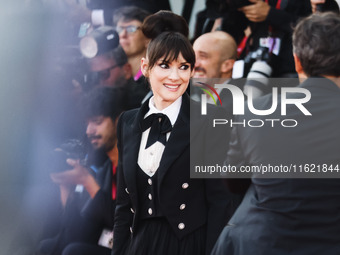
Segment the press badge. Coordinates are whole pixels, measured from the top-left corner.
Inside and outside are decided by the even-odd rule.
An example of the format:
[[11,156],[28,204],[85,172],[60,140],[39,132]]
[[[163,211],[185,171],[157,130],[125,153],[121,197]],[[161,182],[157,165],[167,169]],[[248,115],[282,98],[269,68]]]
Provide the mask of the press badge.
[[265,47],[269,49],[269,52],[271,52],[276,55],[278,55],[280,51],[281,41],[281,39],[277,37],[268,37],[264,38],[260,38],[259,43],[260,46]]
[[111,249],[112,249],[113,243],[113,230],[105,229],[103,230],[98,242],[98,245]]

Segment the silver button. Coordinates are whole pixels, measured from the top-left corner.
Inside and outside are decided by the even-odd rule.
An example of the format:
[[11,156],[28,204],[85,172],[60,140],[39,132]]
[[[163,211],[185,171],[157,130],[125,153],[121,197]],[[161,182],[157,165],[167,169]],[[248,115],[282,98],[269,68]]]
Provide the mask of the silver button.
[[178,227],[181,231],[182,230],[185,228],[185,224],[184,223],[180,223],[179,225],[178,223]]
[[149,200],[152,200],[152,196],[150,192],[148,195]]
[[135,211],[132,209],[134,208],[130,208],[131,211],[134,215]]
[[153,152],[150,152],[150,155],[153,156],[154,155]]
[[180,206],[180,210],[184,210],[186,208],[186,204],[181,204]]
[[132,227],[130,227],[130,232],[133,233]]
[[182,186],[183,189],[187,189],[189,186],[189,184],[187,183],[183,183]]
[[126,193],[129,194],[129,192],[127,188],[125,188]]
[[152,208],[149,208],[148,210],[148,214],[151,215],[152,215]]
[[147,184],[152,185],[152,181],[149,177],[148,182],[149,183]]

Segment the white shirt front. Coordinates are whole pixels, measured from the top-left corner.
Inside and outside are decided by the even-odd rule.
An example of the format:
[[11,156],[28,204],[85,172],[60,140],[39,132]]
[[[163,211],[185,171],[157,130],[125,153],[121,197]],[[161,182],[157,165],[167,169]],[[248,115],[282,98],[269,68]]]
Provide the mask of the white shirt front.
[[[151,128],[146,129],[142,135],[141,140],[138,158],[138,164],[141,169],[150,177],[154,175],[158,168],[165,148],[163,144],[158,141],[146,149],[145,149],[149,133]],[[156,113],[160,113],[164,114],[168,117],[170,121],[173,127],[175,123],[179,114],[180,109],[182,102],[182,97],[179,98],[169,106],[162,110],[161,111],[156,108],[154,104],[154,97],[151,97],[149,101],[149,110],[144,117],[144,119],[150,115]],[[166,133],[166,140],[168,140],[171,132]]]

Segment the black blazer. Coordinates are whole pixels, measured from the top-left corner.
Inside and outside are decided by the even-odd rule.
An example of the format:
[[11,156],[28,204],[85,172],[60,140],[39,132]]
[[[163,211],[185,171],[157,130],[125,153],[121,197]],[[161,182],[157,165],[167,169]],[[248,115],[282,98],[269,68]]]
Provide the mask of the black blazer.
[[[340,179],[336,178],[299,179],[277,178],[270,179],[253,176],[251,180],[251,185],[241,204],[223,231],[214,249],[213,254],[248,255],[261,255],[265,254],[282,255],[314,255],[324,254],[333,255],[340,254]],[[255,116],[249,112],[237,119],[243,118],[247,120],[252,119],[294,119],[298,121],[298,125],[293,128],[283,128],[278,121],[275,128],[270,127],[270,124],[260,128],[243,127],[239,125],[233,130],[227,163],[237,166],[254,165],[290,166],[290,164],[297,166],[311,163],[333,165],[333,168],[340,165],[340,89],[330,80],[322,78],[316,78],[305,81],[300,87],[307,89],[311,92],[311,100],[303,105],[311,112],[312,116],[306,116],[294,105],[288,105],[287,116],[281,116],[279,99],[278,111],[269,116]],[[269,109],[271,105],[271,94],[257,100],[256,109]],[[302,96],[298,93],[293,93],[289,98]]]
[[[176,235],[181,238],[206,224],[207,228],[207,254],[209,254],[221,230],[230,216],[228,212],[229,199],[226,188],[221,180],[211,179],[190,179],[190,137],[197,141],[204,139],[194,139],[196,134],[190,134],[189,109],[190,98],[186,93],[183,97],[180,112],[164,151],[158,171],[158,196],[162,212],[168,220]],[[140,109],[125,112],[120,118],[117,131],[118,137],[119,160],[117,176],[117,192],[114,234],[113,254],[117,255],[122,253],[134,231],[138,231],[139,216],[140,212],[136,182],[137,162],[142,132],[139,124],[149,109],[147,100]],[[201,135],[207,129],[208,123],[198,119],[197,135]],[[214,141],[218,144],[225,143],[229,138],[220,136],[219,141]],[[217,154],[225,156],[225,152],[221,149]],[[180,230],[179,223],[184,223],[184,228]],[[182,204],[186,205],[184,210],[179,210]],[[202,144],[197,146],[205,147]]]

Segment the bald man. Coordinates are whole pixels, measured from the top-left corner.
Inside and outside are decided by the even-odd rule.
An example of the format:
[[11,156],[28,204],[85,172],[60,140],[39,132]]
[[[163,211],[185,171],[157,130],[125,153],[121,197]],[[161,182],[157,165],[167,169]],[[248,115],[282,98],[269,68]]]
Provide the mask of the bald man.
[[[194,70],[194,78],[205,78],[204,82],[206,82],[210,85],[225,83],[233,84],[239,87],[243,91],[243,84],[239,81],[231,80],[232,76],[233,67],[237,57],[237,44],[231,35],[223,31],[215,31],[213,32],[206,33],[197,38],[193,45],[196,57],[196,62]],[[233,98],[231,92],[227,89],[216,89],[216,90],[220,97],[222,102],[222,106],[228,111],[230,119],[233,118],[232,109]],[[207,103],[214,103],[213,99],[209,97]],[[215,98],[215,101],[219,104],[216,95],[212,94]],[[206,79],[215,79],[210,81]]]
[[[196,62],[194,70],[194,78],[204,78],[204,81],[213,86],[211,83],[227,83],[235,85],[242,88],[235,80],[231,80],[233,67],[235,61],[237,57],[237,46],[235,41],[231,35],[222,31],[216,31],[212,32],[206,33],[196,39],[193,45],[196,57]],[[222,102],[222,107],[227,110],[226,119],[230,120],[234,118],[232,111],[233,98],[231,92],[227,89],[216,89],[216,90],[220,97]],[[243,198],[243,194],[234,194],[230,193],[229,197],[231,204],[230,212],[233,213],[237,208]],[[219,100],[217,100],[216,95],[212,93],[218,105],[220,105]],[[214,103],[212,99],[208,97],[207,103]],[[210,78],[215,80],[209,81]]]
[[235,41],[232,36],[225,32],[221,31],[216,31],[212,32],[206,33],[196,39],[193,46],[196,56],[196,62],[195,69],[194,78],[231,78],[233,66],[237,56],[237,46]]

